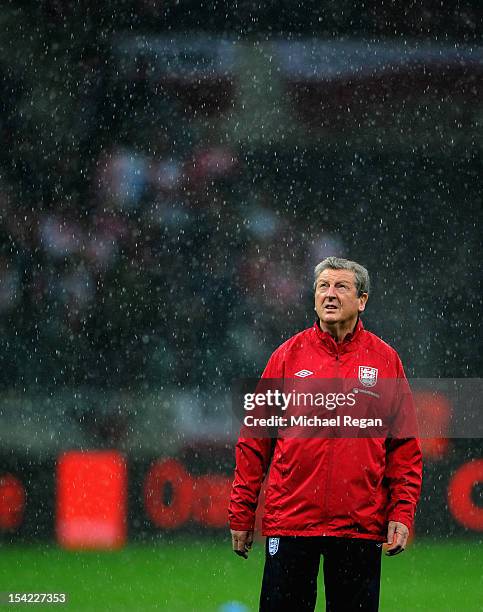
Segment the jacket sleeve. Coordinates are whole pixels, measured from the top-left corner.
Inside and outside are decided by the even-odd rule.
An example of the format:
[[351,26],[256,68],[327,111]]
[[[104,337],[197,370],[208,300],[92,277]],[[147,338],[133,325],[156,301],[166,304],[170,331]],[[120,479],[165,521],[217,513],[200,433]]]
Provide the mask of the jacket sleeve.
[[[261,486],[269,467],[273,450],[273,438],[248,438],[241,435],[238,440],[235,451],[236,465],[228,511],[230,528],[236,530],[244,531],[254,529],[255,515]],[[276,351],[269,360],[261,378],[283,378],[283,365],[280,352]]]
[[417,504],[420,496],[422,480],[422,455],[420,443],[417,437],[416,418],[414,403],[409,385],[405,376],[401,362],[398,357],[397,371],[398,383],[398,404],[395,417],[396,425],[396,436],[386,441],[386,459],[385,478],[389,488],[389,503],[387,511],[387,521],[399,521],[411,529]]

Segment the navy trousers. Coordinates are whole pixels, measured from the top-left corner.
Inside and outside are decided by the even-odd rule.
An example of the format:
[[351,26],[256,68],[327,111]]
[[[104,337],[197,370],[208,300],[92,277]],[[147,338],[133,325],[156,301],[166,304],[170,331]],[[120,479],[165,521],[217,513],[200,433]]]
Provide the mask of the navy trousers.
[[327,612],[378,612],[379,600],[382,544],[372,540],[351,538],[327,537],[299,537],[283,536],[279,538],[266,538],[266,556],[260,601],[260,612],[310,612],[314,611],[317,595],[317,579],[321,556],[323,556],[323,569]]

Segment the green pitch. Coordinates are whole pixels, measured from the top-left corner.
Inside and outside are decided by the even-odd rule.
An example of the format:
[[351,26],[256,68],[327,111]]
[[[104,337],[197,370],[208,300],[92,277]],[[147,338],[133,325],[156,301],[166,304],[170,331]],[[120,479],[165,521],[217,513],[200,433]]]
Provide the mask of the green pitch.
[[[66,552],[51,546],[1,546],[0,551],[0,591],[67,592],[70,599],[69,604],[53,606],[41,605],[40,610],[108,612],[161,610],[171,612],[217,612],[223,603],[234,600],[244,604],[250,610],[257,610],[258,593],[263,561],[262,543],[257,543],[248,562],[230,552],[228,539],[215,539],[159,541],[154,545],[130,545],[120,552]],[[483,610],[483,548],[477,539],[470,541],[429,542],[420,540],[399,557],[384,558],[381,601],[381,611],[468,612]],[[0,609],[29,609],[33,606],[0,606]],[[325,609],[320,598],[318,610]],[[320,597],[323,589],[320,581]]]

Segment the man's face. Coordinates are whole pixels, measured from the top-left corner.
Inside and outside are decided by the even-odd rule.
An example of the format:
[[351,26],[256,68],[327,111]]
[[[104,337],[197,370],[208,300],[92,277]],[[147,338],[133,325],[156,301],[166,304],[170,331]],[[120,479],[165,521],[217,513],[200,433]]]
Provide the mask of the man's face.
[[323,326],[329,328],[339,325],[355,325],[359,313],[363,311],[368,298],[366,293],[358,296],[355,283],[355,276],[354,272],[346,270],[339,270],[325,269],[319,276],[316,283],[315,296],[315,309]]

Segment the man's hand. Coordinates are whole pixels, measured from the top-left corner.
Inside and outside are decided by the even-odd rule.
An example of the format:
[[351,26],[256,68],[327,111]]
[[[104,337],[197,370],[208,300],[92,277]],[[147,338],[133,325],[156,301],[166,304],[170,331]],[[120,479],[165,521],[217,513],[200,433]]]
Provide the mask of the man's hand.
[[233,550],[237,555],[241,556],[246,559],[248,558],[248,553],[252,547],[253,541],[253,530],[243,531],[231,530],[232,542],[232,546]]
[[404,551],[405,549],[409,534],[409,529],[403,523],[395,521],[389,521],[388,527],[387,538],[388,547],[385,554],[388,556],[393,556]]

